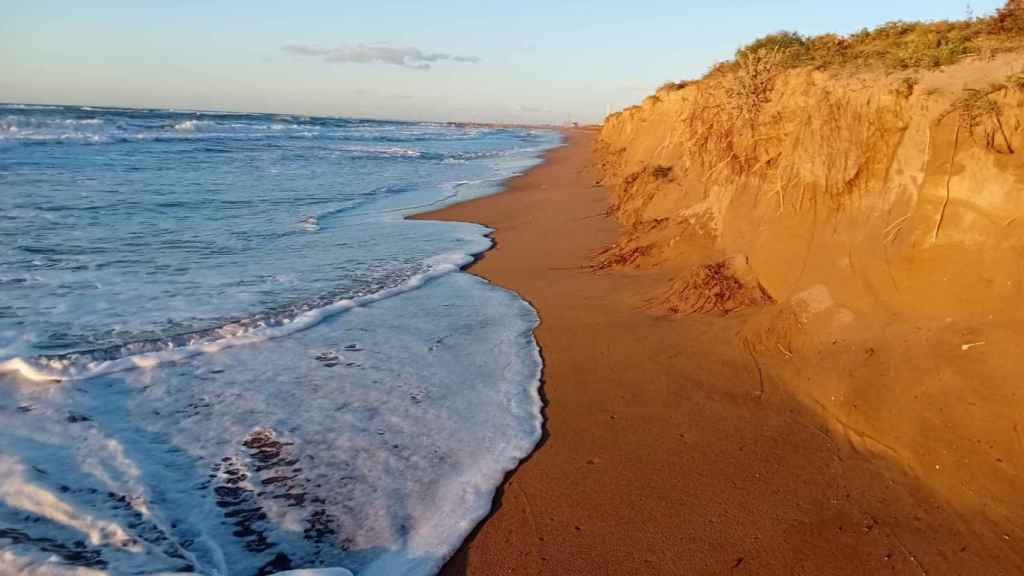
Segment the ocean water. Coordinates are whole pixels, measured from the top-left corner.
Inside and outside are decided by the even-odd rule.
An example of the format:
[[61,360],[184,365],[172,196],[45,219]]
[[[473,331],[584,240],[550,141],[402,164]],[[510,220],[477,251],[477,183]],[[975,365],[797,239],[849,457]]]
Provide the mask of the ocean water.
[[503,180],[536,164],[542,152],[561,143],[557,133],[538,130],[270,115],[0,104],[0,574],[145,574],[171,572],[250,576],[311,567],[332,573],[432,575],[489,510],[494,491],[504,475],[532,450],[541,435],[540,358],[531,332],[538,322],[534,309],[516,295],[460,270],[490,244],[486,228],[473,224],[406,220],[410,213],[499,190]]

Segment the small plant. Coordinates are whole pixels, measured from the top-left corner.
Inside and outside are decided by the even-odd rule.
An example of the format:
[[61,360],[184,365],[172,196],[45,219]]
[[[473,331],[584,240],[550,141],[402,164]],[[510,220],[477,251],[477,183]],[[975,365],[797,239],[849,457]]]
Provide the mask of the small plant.
[[736,69],[736,62],[732,60],[717,62],[711,66],[705,76],[706,78],[725,75]]
[[735,63],[736,68],[732,82],[728,88],[730,95],[737,103],[743,115],[752,121],[756,120],[762,108],[769,100],[778,74],[784,70],[793,55],[777,47],[765,47],[752,51],[741,51]]
[[678,82],[669,81],[661,85],[656,91],[656,93],[669,93],[677,91],[682,89],[692,83],[686,80],[683,80]]
[[894,90],[897,96],[905,100],[910,98],[913,94],[919,81],[916,77],[907,76],[907,77],[900,78]]
[[810,55],[810,47],[807,40],[797,32],[783,31],[760,38],[747,46],[739,49],[736,53],[735,58],[737,62],[748,60],[761,59],[767,54],[772,54],[774,59],[782,66],[788,68],[798,66],[808,62]]
[[982,121],[991,115],[998,115],[1000,111],[998,104],[989,97],[995,90],[981,90],[968,88],[952,105],[950,111],[958,114],[960,125],[969,130],[973,130],[981,125]]

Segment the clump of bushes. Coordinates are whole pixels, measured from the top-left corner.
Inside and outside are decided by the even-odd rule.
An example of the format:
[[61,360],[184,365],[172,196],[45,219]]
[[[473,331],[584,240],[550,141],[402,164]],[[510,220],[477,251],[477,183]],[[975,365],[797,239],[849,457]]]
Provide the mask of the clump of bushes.
[[796,32],[784,31],[763,37],[746,46],[739,49],[736,53],[736,62],[742,62],[760,58],[766,54],[770,54],[782,67],[792,67],[806,64],[811,54],[809,40]]
[[975,40],[985,32],[984,22],[972,21],[929,23],[891,22],[871,31],[864,30],[851,36],[850,41],[851,49],[847,55],[852,61],[877,61],[888,67],[898,69],[921,68],[933,68],[952,64],[969,55],[976,52]]
[[993,19],[992,26],[994,32],[1003,34],[1024,33],[1024,0],[1009,0],[1003,8],[999,9]]
[[830,34],[808,37],[795,32],[785,31],[765,36],[738,50],[734,60],[714,65],[708,76],[740,70],[744,62],[763,59],[768,54],[781,69],[809,66],[824,68],[848,65],[879,65],[886,68],[900,70],[941,67],[955,63],[967,56],[986,50],[1010,49],[1024,46],[1024,0],[1008,0],[1007,4],[991,17],[958,21],[914,22],[894,21],[871,30],[865,29],[848,36]]

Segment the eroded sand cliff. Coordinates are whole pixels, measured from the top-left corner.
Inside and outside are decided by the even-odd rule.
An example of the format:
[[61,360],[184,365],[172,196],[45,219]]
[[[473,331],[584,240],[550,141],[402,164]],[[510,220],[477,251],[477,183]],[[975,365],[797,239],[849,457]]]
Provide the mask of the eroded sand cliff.
[[599,258],[598,267],[649,269],[672,273],[650,295],[651,308],[659,314],[703,315],[710,322],[744,318],[735,341],[746,348],[762,375],[764,394],[790,394],[822,414],[852,449],[898,463],[957,510],[972,529],[991,533],[1024,558],[1024,286],[1024,51],[1012,50],[971,55],[951,65],[926,68],[778,66],[778,53],[765,51],[699,81],[666,86],[639,105],[606,119],[597,152],[622,230],[618,243]]

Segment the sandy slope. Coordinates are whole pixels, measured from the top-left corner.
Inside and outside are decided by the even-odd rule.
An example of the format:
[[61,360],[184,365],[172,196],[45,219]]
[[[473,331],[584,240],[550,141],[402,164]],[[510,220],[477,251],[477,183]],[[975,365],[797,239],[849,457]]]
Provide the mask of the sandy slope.
[[[596,254],[616,242],[619,227],[608,214],[608,192],[595,184],[600,175],[592,160],[593,131],[568,131],[568,146],[550,152],[546,163],[513,181],[505,193],[461,204],[424,217],[481,222],[495,228],[496,247],[470,270],[519,293],[537,307],[542,323],[536,334],[544,352],[548,436],[541,448],[509,478],[500,496],[500,507],[447,566],[444,574],[555,574],[876,574],[1020,573],[1024,569],[1018,537],[976,510],[955,506],[898,462],[864,449],[826,414],[812,408],[773,371],[749,335],[749,324],[760,320],[757,306],[728,315],[668,315],[650,298],[670,282],[673,267],[590,269]],[[715,251],[691,242],[692,253]]]
[[624,234],[603,261],[612,268],[660,270],[674,278],[650,290],[656,308],[675,314],[696,314],[713,323],[715,315],[744,311],[741,331],[765,373],[858,449],[890,462],[940,495],[973,531],[1001,533],[1018,560],[1024,555],[1024,439],[1022,432],[1024,365],[1017,352],[1024,347],[1024,150],[1024,53],[1012,52],[928,71],[797,68],[771,77],[753,112],[735,94],[736,75],[712,77],[646,101],[643,105],[611,117],[603,129],[600,148],[605,181],[612,189]]

